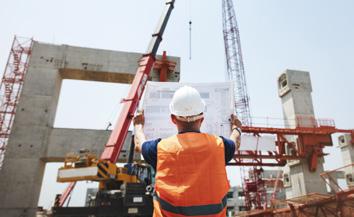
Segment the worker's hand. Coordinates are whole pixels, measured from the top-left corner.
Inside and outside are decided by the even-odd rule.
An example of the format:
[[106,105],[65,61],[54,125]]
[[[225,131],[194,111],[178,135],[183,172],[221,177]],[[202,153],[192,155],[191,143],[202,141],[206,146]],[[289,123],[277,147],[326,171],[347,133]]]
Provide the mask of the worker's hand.
[[144,126],[145,120],[144,115],[144,111],[142,110],[139,111],[138,109],[137,113],[133,119],[133,125],[135,125],[133,126],[140,125]]
[[138,110],[134,118],[133,119],[134,131],[134,135],[135,151],[137,152],[141,152],[142,146],[142,145],[146,140],[145,134],[143,129],[145,120],[144,115],[144,111],[142,110]]
[[231,115],[230,121],[231,123],[231,127],[232,129],[236,127],[239,128],[241,128],[242,124],[240,120],[238,119],[236,115],[232,114]]
[[235,142],[236,146],[236,150],[239,150],[241,142],[241,131],[240,129],[242,125],[241,121],[238,119],[236,115],[232,114],[230,118],[231,126],[231,132],[230,139]]

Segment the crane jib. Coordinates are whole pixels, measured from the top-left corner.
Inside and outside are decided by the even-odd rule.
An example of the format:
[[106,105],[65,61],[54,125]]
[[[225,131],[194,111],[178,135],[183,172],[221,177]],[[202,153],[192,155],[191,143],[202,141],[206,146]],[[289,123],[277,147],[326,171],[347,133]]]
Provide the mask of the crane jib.
[[168,22],[171,13],[174,7],[175,0],[166,0],[166,6],[159,21],[155,32],[152,36],[152,38],[149,44],[147,52],[140,60],[138,69],[134,79],[131,86],[130,91],[127,98],[133,100],[125,102],[122,110],[116,124],[101,156],[101,159],[108,160],[115,163],[117,159],[122,148],[130,125],[134,114],[137,108],[138,103],[144,90],[147,79],[149,76],[153,65],[155,61],[155,57],[159,46],[162,40],[163,34]]

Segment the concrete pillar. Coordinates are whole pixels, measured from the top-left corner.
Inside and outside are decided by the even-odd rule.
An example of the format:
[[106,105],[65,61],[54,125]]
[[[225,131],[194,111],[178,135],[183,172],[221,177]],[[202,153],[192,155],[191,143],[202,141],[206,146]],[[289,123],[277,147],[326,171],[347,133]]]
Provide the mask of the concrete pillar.
[[[309,72],[293,70],[287,70],[281,74],[278,79],[278,91],[282,102],[283,114],[285,121],[285,127],[294,128],[297,126],[310,127],[315,127],[314,117],[315,118],[311,94],[312,90],[311,82]],[[284,185],[287,198],[290,198],[305,195],[312,192],[325,193],[327,192],[325,184],[319,174],[325,170],[323,168],[324,158],[322,157],[318,159],[317,170],[314,172],[309,171],[308,162],[307,160],[293,160],[289,161],[284,169]],[[290,141],[296,142],[296,137],[286,137]]]
[[[339,136],[338,140],[339,146],[339,147],[341,150],[343,165],[345,166],[350,165],[354,163],[354,144],[352,144],[352,139],[350,134],[346,134]],[[354,166],[348,166],[350,167],[345,167],[343,173],[344,171],[344,176],[347,184],[349,188],[354,188]]]
[[[97,152],[99,156],[111,132],[102,130],[68,129],[54,129],[53,125],[61,87],[62,79],[71,79],[123,83],[130,83],[134,77],[137,67],[137,62],[142,55],[138,53],[133,53],[75,47],[64,45],[55,45],[35,42],[33,48],[28,71],[26,75],[11,134],[5,155],[3,167],[0,171],[0,217],[31,217],[35,216],[45,166],[45,162],[62,162],[66,154],[70,152],[75,152],[82,148],[86,148]],[[168,81],[179,81],[179,58],[169,57],[178,64],[176,70],[168,75]],[[151,80],[156,80],[159,76],[157,71],[153,71]],[[124,159],[127,153],[121,153],[120,160]],[[129,135],[125,145],[131,143]],[[123,152],[127,152],[127,148],[123,148]]]

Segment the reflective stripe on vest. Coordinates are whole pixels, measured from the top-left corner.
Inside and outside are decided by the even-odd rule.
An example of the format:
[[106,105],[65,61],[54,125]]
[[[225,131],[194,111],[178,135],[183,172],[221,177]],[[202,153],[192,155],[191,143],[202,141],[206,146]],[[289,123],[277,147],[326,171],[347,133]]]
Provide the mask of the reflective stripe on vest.
[[156,194],[155,193],[154,198],[154,199],[158,201],[162,209],[169,212],[176,214],[187,216],[193,216],[210,215],[217,214],[221,212],[226,207],[227,201],[227,196],[225,195],[221,202],[222,203],[216,204],[203,205],[193,206],[175,206],[168,202],[162,199]]

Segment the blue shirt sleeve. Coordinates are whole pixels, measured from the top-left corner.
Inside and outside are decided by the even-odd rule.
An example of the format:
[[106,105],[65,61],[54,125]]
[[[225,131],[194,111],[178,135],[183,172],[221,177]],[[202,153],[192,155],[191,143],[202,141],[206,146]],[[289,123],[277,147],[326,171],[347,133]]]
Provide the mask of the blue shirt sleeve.
[[235,145],[234,141],[233,141],[230,139],[224,138],[223,136],[219,136],[222,138],[224,144],[225,158],[225,164],[226,164],[231,160],[232,160],[233,157],[235,152]]
[[146,162],[151,165],[154,169],[156,172],[157,158],[157,145],[161,140],[161,138],[159,138],[155,140],[145,141],[142,145],[142,154]]

